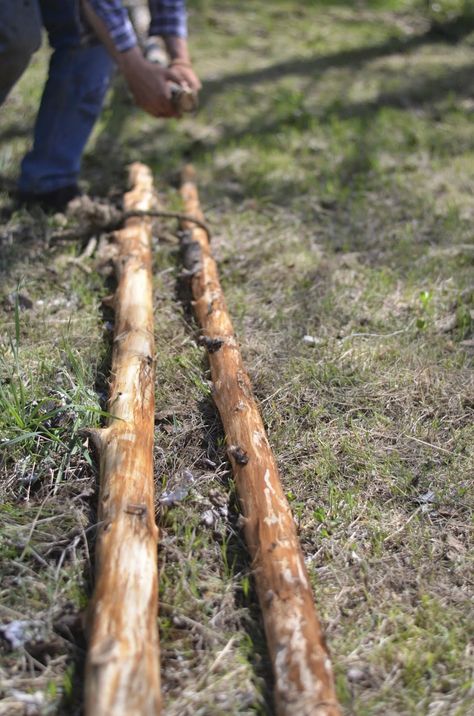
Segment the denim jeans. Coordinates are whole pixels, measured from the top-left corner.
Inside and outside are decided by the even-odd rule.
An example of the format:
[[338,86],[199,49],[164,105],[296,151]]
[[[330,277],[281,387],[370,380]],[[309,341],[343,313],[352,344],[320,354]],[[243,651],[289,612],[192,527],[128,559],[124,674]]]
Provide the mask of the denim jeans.
[[[51,191],[77,183],[83,151],[101,109],[114,64],[101,43],[83,44],[78,0],[17,0],[13,3],[0,0],[0,26],[7,28],[15,23],[6,15],[13,10],[18,18],[19,6],[30,6],[29,16],[31,20],[31,6],[39,7],[42,22],[46,29],[53,52],[50,61],[48,78],[43,93],[35,126],[33,148],[25,157],[22,163],[19,187],[21,191],[37,194]],[[21,45],[22,33],[17,31],[10,43],[12,51]],[[4,71],[4,54],[0,45],[0,76]],[[23,52],[28,43],[23,41]],[[18,77],[12,77],[14,83]]]
[[41,18],[37,0],[0,0],[0,106],[6,98],[10,90],[22,74],[28,64],[32,54],[38,49],[41,43]]

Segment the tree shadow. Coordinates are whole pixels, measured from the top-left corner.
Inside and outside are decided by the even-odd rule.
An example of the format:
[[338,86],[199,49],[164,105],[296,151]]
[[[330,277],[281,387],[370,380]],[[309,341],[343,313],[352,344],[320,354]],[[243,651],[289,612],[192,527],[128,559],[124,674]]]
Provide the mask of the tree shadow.
[[250,72],[242,72],[229,75],[212,80],[207,80],[204,84],[200,99],[203,107],[213,95],[221,92],[234,85],[241,85],[246,86],[274,80],[278,80],[287,75],[307,75],[316,76],[325,70],[341,68],[349,66],[356,68],[373,60],[395,54],[408,53],[426,44],[441,43],[450,43],[455,44],[461,41],[474,30],[474,14],[465,14],[445,23],[433,23],[425,33],[411,37],[393,37],[382,43],[376,45],[347,50],[318,57],[304,58],[295,58]]
[[474,94],[474,63],[449,71],[440,77],[426,79],[421,76],[411,83],[403,85],[400,89],[390,92],[383,92],[376,98],[367,102],[351,103],[346,105],[336,102],[323,113],[321,118],[325,121],[330,117],[335,115],[342,119],[351,118],[366,118],[385,108],[390,108],[411,110],[423,108],[440,100],[448,95],[458,98],[469,97]]
[[373,100],[361,102],[343,102],[338,98],[323,111],[311,112],[307,110],[295,112],[293,108],[276,120],[267,120],[273,113],[267,109],[259,116],[249,121],[245,127],[234,130],[231,126],[225,127],[219,139],[196,143],[190,154],[195,158],[199,158],[211,151],[235,144],[251,136],[257,136],[264,141],[266,136],[271,137],[280,130],[287,128],[294,128],[302,130],[309,130],[312,121],[327,123],[333,118],[347,119],[352,118],[369,118],[379,111],[388,108],[412,110],[426,107],[448,95],[452,95],[457,98],[470,97],[474,92],[474,63],[444,73],[441,77],[429,78],[420,75],[416,80],[390,92],[383,92]]
[[[426,109],[449,94],[456,98],[470,97],[474,90],[474,64],[469,64],[446,72],[438,77],[421,75],[392,91],[381,92],[378,97],[367,101],[353,102],[337,99],[325,107],[314,111],[302,107],[297,113],[290,106],[287,113],[273,112],[267,108],[258,116],[250,119],[244,127],[222,126],[220,134],[215,138],[192,141],[182,147],[188,159],[197,161],[207,159],[210,153],[235,145],[253,136],[263,144],[281,130],[294,128],[307,132],[314,123],[326,124],[336,119],[358,119],[369,122],[379,111],[388,108],[407,110]],[[238,73],[206,82],[202,94],[203,105],[214,95],[224,91],[233,85],[247,86],[280,78],[286,74],[298,74],[308,76],[302,92],[303,97],[312,88],[323,71],[346,66],[357,68],[373,59],[402,52],[407,53],[429,43],[457,43],[474,30],[474,14],[467,13],[443,24],[434,24],[422,34],[406,38],[392,38],[380,44],[308,59],[296,58],[251,72]],[[92,151],[85,158],[84,173],[93,193],[104,191],[104,157],[107,157],[106,172],[109,180],[115,181],[123,176],[125,162],[121,148],[124,127],[131,105],[123,82],[116,80],[108,107],[108,117]],[[349,157],[341,169],[349,182],[352,175],[370,169],[369,143],[365,143],[356,157]],[[156,147],[154,143],[144,147],[141,136],[127,140],[127,149],[136,149],[145,161],[156,163]],[[292,202],[301,188],[295,182],[291,181],[271,196],[284,205]],[[230,201],[241,202],[241,194],[233,196],[231,191]]]
[[15,124],[12,124],[1,131],[0,132],[0,147],[5,143],[13,139],[28,137],[32,134],[33,128],[32,124],[26,124],[19,123]]
[[[400,110],[409,114],[421,111],[436,124],[443,118],[443,113],[456,106],[460,101],[474,96],[474,62],[445,71],[440,76],[421,74],[405,81],[395,89],[382,92],[372,100],[352,101],[338,98],[324,107],[315,110],[307,109],[305,101],[311,83],[301,91],[301,102],[296,108],[289,103],[288,110],[273,112],[267,108],[256,117],[251,118],[244,127],[235,128],[229,125],[223,128],[219,137],[197,142],[189,148],[191,157],[194,161],[206,161],[214,152],[248,145],[249,139],[258,141],[260,152],[267,147],[270,153],[275,147],[275,137],[281,136],[282,132],[294,129],[307,136],[335,122],[355,120],[351,126],[357,138],[338,165],[337,179],[342,198],[336,198],[330,206],[323,207],[328,214],[350,203],[351,189],[355,191],[373,170],[377,149],[383,141],[374,139],[374,122],[379,114],[387,109]],[[242,196],[253,195],[258,201],[259,195],[280,207],[291,206],[311,189],[308,178],[295,179],[291,176],[272,177],[268,183],[263,176],[260,185],[245,185],[249,180],[244,172],[243,185],[239,193],[227,192],[226,181],[233,176],[232,165],[219,170],[221,179],[216,184],[218,194],[225,193],[227,201],[237,206],[242,203]],[[437,148],[438,153],[449,152],[450,160],[466,151],[466,138],[458,144],[453,140]],[[467,146],[474,147],[474,136]],[[439,103],[448,101],[446,108]],[[320,177],[317,181],[321,184],[325,179]],[[406,197],[408,207],[411,197]]]

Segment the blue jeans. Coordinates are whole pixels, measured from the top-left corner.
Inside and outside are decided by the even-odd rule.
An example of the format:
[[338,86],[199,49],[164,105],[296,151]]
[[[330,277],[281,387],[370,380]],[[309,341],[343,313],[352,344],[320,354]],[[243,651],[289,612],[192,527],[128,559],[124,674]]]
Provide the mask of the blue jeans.
[[6,98],[10,90],[19,78],[27,66],[32,55],[41,45],[41,18],[37,0],[0,0],[0,106]]
[[[13,5],[17,14],[20,5],[28,6],[37,5],[41,13],[41,19],[48,33],[49,41],[53,51],[50,62],[48,75],[35,125],[33,149],[26,155],[22,163],[19,187],[21,191],[37,194],[51,191],[77,183],[83,151],[101,109],[114,64],[101,43],[83,44],[78,0],[17,0],[13,3],[0,1],[0,25],[8,26],[8,19],[1,16]],[[0,75],[3,70],[2,54],[0,50]]]

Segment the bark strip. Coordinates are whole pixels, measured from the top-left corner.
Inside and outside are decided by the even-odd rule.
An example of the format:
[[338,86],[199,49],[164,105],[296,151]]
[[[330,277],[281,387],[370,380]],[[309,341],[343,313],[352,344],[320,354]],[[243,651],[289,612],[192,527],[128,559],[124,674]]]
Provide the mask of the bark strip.
[[[110,394],[108,408],[112,416],[107,427],[92,434],[100,455],[99,531],[96,554],[96,582],[91,608],[86,677],[85,709],[87,716],[156,716],[161,707],[157,618],[157,529],[154,516],[153,444],[154,424],[154,352],[151,259],[151,222],[150,218],[136,217],[127,220],[124,228],[115,234],[117,249],[115,264],[118,286],[112,302],[115,313],[115,326]],[[125,211],[150,209],[154,200],[152,174],[146,166],[135,162],[130,168],[131,190],[124,197]]]
[[[218,277],[217,266],[212,256],[206,231],[184,220],[182,246],[186,273],[190,276],[196,316],[202,330],[202,343],[207,348],[213,384],[213,396],[221,416],[243,514],[244,531],[251,559],[275,680],[275,702],[278,716],[338,716],[340,712],[335,693],[331,664],[314,604],[314,600],[290,508],[283,491],[275,461],[241,356]],[[204,220],[200,207],[193,169],[189,166],[183,170],[181,193],[187,213]]]

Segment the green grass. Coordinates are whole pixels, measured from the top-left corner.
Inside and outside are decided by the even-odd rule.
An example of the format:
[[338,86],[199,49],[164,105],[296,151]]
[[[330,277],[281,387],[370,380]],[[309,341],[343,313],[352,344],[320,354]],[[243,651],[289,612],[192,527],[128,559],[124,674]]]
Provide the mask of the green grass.
[[[126,163],[139,158],[152,166],[164,205],[179,208],[173,182],[186,157],[197,166],[202,205],[211,227],[225,293],[292,508],[334,661],[339,696],[346,715],[467,716],[472,712],[472,480],[474,459],[472,344],[474,316],[472,223],[474,8],[472,2],[405,0],[247,3],[190,1],[191,48],[205,85],[198,116],[168,123],[154,121],[133,107],[118,79],[84,159],[83,185],[102,196],[123,191]],[[34,651],[43,669],[26,653],[2,652],[7,676],[1,696],[12,700],[12,689],[44,692],[44,713],[76,713],[81,704],[83,645],[77,623],[90,595],[96,473],[82,429],[103,420],[109,338],[99,300],[111,290],[93,258],[82,261],[90,274],[73,262],[83,248],[73,242],[56,243],[51,237],[77,226],[77,220],[18,212],[9,216],[0,229],[1,308],[0,382],[1,474],[2,623],[17,618],[45,620],[48,648]],[[251,572],[238,524],[238,510],[221,428],[211,401],[204,353],[195,343],[196,328],[177,290],[180,256],[163,227],[157,226],[154,263],[157,358],[156,478],[158,492],[189,486],[188,496],[171,508],[159,504],[162,671],[167,714],[272,714],[268,663]],[[26,146],[46,67],[44,50],[3,107],[0,172],[12,181]],[[20,310],[14,304],[17,290],[31,299],[32,308]],[[65,641],[50,650],[59,633]]]

